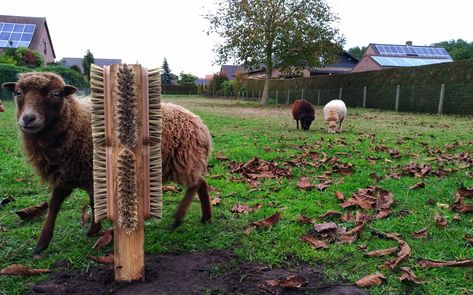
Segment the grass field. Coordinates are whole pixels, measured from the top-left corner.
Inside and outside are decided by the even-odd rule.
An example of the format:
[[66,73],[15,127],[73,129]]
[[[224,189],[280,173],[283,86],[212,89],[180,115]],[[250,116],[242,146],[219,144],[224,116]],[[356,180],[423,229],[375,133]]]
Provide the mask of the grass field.
[[[213,151],[210,161],[210,170],[207,178],[213,198],[220,197],[221,203],[213,207],[213,224],[200,225],[200,207],[197,200],[192,204],[182,226],[175,232],[169,231],[175,207],[182,197],[182,193],[165,193],[163,221],[147,221],[145,232],[145,253],[200,251],[208,249],[230,249],[245,261],[256,261],[283,266],[287,257],[295,257],[310,263],[323,265],[329,278],[353,283],[366,275],[381,271],[387,279],[385,283],[370,289],[371,294],[473,294],[473,272],[471,267],[444,267],[426,268],[419,265],[417,259],[452,260],[473,259],[473,245],[464,238],[473,237],[473,216],[472,212],[459,214],[447,206],[454,203],[455,194],[460,187],[473,187],[473,163],[468,162],[473,156],[473,118],[387,112],[374,110],[349,109],[343,132],[338,134],[327,134],[320,107],[316,107],[316,118],[309,132],[297,130],[288,106],[262,107],[254,103],[194,98],[166,97],[165,101],[173,101],[186,107],[198,114],[208,126],[213,137]],[[81,206],[89,203],[85,192],[77,191],[65,201],[59,215],[52,243],[41,258],[33,259],[31,254],[42,225],[42,219],[26,222],[21,221],[14,211],[48,200],[49,192],[47,185],[43,184],[24,160],[14,117],[14,104],[10,101],[5,101],[7,111],[0,114],[0,200],[12,195],[16,200],[0,207],[0,269],[14,263],[18,263],[37,268],[54,268],[55,261],[66,260],[74,267],[85,270],[94,263],[88,259],[88,255],[102,255],[113,250],[110,246],[104,250],[92,250],[96,238],[85,237],[87,227],[80,224]],[[388,217],[367,222],[354,243],[330,243],[329,248],[316,250],[300,240],[301,236],[313,232],[314,225],[297,222],[302,214],[320,223],[331,220],[350,230],[356,225],[354,221],[341,222],[339,218],[321,219],[320,215],[332,209],[342,213],[364,211],[359,207],[341,208],[334,192],[342,192],[346,200],[357,191],[372,185],[376,185],[393,194],[392,212]],[[255,157],[276,163],[290,172],[291,178],[259,179],[259,184],[252,185],[237,173],[231,173],[230,162],[244,163]],[[382,238],[375,234],[375,230],[387,233],[396,233],[410,246],[410,257],[403,261],[393,270],[378,267],[397,256],[377,257],[364,257],[365,252],[397,246],[397,241]],[[0,294],[21,294],[33,283],[47,278],[43,275],[34,277],[0,276]],[[421,177],[408,176],[404,167],[410,163],[430,165],[433,171],[445,170],[445,175],[440,177],[432,173]],[[267,217],[277,212],[281,213],[281,220],[269,229],[257,229],[249,233],[244,232],[250,223]],[[310,152],[326,159],[336,157],[339,164],[352,164],[352,173],[325,173],[333,170],[328,161],[317,162],[309,158]],[[324,172],[331,182],[326,189],[301,190],[296,186],[301,177],[309,177],[310,183],[317,184]],[[424,284],[400,282],[400,267],[410,267]],[[263,205],[260,209],[248,214],[235,214],[230,211],[235,204]],[[419,239],[413,238],[412,233],[427,227],[429,236]],[[445,218],[448,223],[444,229],[439,228],[434,220],[436,214]],[[400,178],[385,178],[378,181],[371,176],[374,172],[380,177],[393,173],[403,174]],[[417,182],[424,182],[425,188],[408,189]],[[300,158],[316,165],[303,165]],[[300,164],[293,167],[288,161],[294,161]],[[467,198],[466,203],[472,205],[472,200]]]

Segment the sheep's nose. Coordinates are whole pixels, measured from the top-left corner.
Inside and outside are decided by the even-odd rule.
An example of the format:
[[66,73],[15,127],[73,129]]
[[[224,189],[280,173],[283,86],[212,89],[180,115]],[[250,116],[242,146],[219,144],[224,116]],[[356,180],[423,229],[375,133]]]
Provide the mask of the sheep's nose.
[[24,126],[27,127],[31,124],[35,122],[36,120],[36,116],[32,114],[26,114],[28,115],[24,115],[22,119],[23,121]]

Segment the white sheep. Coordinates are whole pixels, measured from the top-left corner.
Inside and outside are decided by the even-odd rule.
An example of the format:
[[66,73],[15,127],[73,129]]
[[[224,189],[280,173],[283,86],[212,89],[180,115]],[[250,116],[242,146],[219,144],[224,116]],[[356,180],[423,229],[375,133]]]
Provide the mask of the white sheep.
[[[345,103],[341,100],[332,100],[324,106],[324,118],[328,127],[328,133],[342,132],[342,126],[341,128],[342,123],[345,118],[347,113],[347,109]],[[337,129],[337,123],[340,124]]]

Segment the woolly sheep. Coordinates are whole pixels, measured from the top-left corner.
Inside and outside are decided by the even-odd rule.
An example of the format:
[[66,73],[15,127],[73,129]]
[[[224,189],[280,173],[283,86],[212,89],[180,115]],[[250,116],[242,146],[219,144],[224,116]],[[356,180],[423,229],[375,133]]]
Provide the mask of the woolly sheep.
[[295,100],[292,106],[292,115],[296,122],[297,129],[299,129],[299,120],[301,123],[301,128],[304,130],[309,130],[310,126],[312,122],[315,118],[315,113],[314,108],[311,103],[307,101],[302,99]]
[[[49,210],[34,252],[36,254],[40,253],[48,247],[53,235],[55,222],[60,206],[76,187],[88,191],[91,207],[93,211],[93,180],[92,165],[93,147],[91,135],[90,105],[82,104],[75,96],[76,88],[66,84],[61,77],[53,73],[32,72],[21,74],[17,82],[4,83],[3,87],[16,93],[17,120],[21,131],[21,138],[29,161],[44,181],[48,182],[53,189],[49,204]],[[193,114],[180,107],[163,103],[163,125],[162,136],[163,180],[171,180],[186,186],[188,189],[175,214],[174,225],[179,225],[196,191],[201,201],[202,215],[202,222],[210,221],[211,217],[210,201],[206,182],[201,178],[207,168],[207,161],[211,146],[211,138],[206,126]],[[101,225],[92,219],[87,235],[93,235],[100,231]]]
[[[346,116],[347,110],[345,103],[341,100],[333,100],[325,105],[324,110],[324,118],[327,124],[328,128],[328,133],[342,132],[342,126],[341,128],[342,123]],[[340,125],[337,127],[337,123]]]

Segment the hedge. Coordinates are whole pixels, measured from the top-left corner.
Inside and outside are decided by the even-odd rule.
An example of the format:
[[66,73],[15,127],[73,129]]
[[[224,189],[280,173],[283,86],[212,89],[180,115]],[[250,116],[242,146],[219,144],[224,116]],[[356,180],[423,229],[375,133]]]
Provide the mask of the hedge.
[[[77,72],[67,67],[61,66],[47,66],[35,68],[21,67],[5,64],[0,64],[0,85],[6,82],[17,81],[18,79],[17,74],[24,72],[36,71],[43,72],[54,72],[63,77],[66,83],[74,86],[81,90],[88,91],[89,85],[84,76]],[[12,97],[11,92],[2,88],[0,94],[2,99],[7,99]]]
[[162,85],[162,91],[161,91],[163,95],[168,94],[172,94],[189,95],[193,95],[198,94],[197,87],[198,86],[192,85]]

